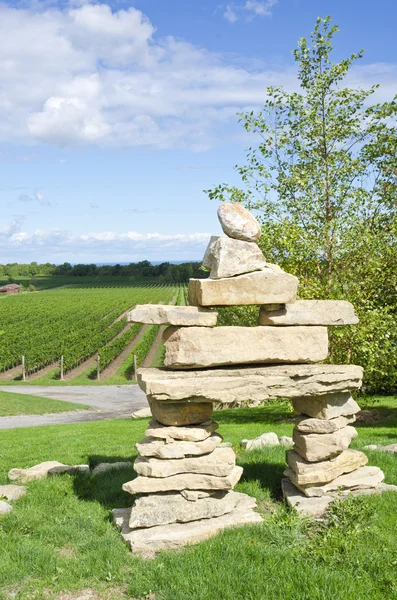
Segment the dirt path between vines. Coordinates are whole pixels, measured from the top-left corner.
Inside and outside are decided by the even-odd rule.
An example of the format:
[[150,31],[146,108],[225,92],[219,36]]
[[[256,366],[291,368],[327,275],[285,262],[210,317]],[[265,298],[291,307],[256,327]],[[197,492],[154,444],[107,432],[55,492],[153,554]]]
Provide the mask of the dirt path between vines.
[[149,325],[143,325],[141,329],[138,333],[128,345],[124,349],[101,373],[101,380],[105,380],[108,379],[117,373],[118,370],[121,366],[124,361],[129,355],[137,344],[141,339],[145,333]]
[[166,325],[161,325],[155,339],[148,353],[143,362],[142,367],[146,368],[151,367],[152,363],[154,359],[158,348],[161,342],[163,333],[166,327]]

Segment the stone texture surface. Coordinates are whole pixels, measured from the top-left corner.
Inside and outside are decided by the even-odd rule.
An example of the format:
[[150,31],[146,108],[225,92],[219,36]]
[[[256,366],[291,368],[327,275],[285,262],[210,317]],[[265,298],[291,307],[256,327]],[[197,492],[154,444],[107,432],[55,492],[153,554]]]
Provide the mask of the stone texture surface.
[[258,305],[274,303],[291,303],[295,301],[296,297],[298,282],[297,278],[279,269],[274,265],[267,263],[263,270],[230,278],[214,279],[189,279],[188,300],[190,306],[213,306]]
[[251,450],[263,447],[270,446],[276,446],[280,445],[279,439],[276,433],[272,432],[268,432],[261,435],[254,439],[248,440],[250,439],[243,439],[241,442],[241,446],[247,450]]
[[11,485],[0,485],[0,498],[6,498],[7,501],[11,501],[16,500],[23,496],[28,492],[25,486],[14,485],[10,484]]
[[0,500],[0,515],[9,513],[12,509],[12,506],[7,502]]
[[370,466],[364,466],[350,473],[342,475],[325,485],[307,486],[302,486],[298,484],[293,470],[289,468],[283,473],[291,480],[294,485],[308,497],[313,497],[332,496],[337,497],[340,493],[378,487],[384,478],[384,474],[378,467]]
[[180,474],[164,478],[156,478],[140,476],[133,480],[122,485],[123,490],[132,494],[143,493],[154,493],[170,491],[179,491],[188,489],[193,490],[231,490],[238,482],[242,475],[243,471],[242,467],[235,466],[228,476],[222,477],[191,473]]
[[170,368],[195,368],[237,364],[258,363],[310,363],[324,360],[328,354],[328,336],[327,329],[323,327],[249,327],[225,326],[211,329],[207,328],[178,328],[170,327],[164,333],[163,339],[166,351],[164,365]]
[[303,516],[307,516],[315,518],[321,518],[327,510],[329,505],[334,499],[332,496],[326,496],[311,498],[306,497],[301,491],[296,488],[288,478],[284,478],[281,483],[283,496],[289,506],[296,510],[297,512]]
[[215,327],[217,320],[217,312],[193,306],[183,306],[163,305],[148,304],[144,305],[138,305],[131,311],[127,313],[127,321],[132,322],[152,324],[165,324],[181,326],[194,326]]
[[238,500],[235,510],[222,516],[209,519],[204,519],[188,523],[177,523],[169,525],[159,526],[148,529],[140,529],[130,530],[129,523],[131,509],[116,509],[112,511],[114,520],[119,529],[124,540],[130,545],[132,552],[139,554],[142,558],[153,558],[158,551],[166,549],[171,550],[181,549],[185,546],[198,543],[214,536],[226,528],[242,525],[262,523],[262,518],[253,510],[256,505],[256,500],[244,494],[238,494]]
[[368,458],[364,453],[356,450],[349,449],[329,460],[325,460],[318,463],[311,463],[302,458],[299,454],[292,450],[287,451],[286,456],[288,466],[296,473],[296,480],[299,485],[324,484],[332,481],[343,474],[351,472],[367,464]]
[[175,459],[163,459],[144,457],[138,456],[134,464],[134,470],[140,475],[148,477],[157,477],[162,478],[185,473],[207,474],[221,477],[229,475],[235,465],[235,452],[230,448],[215,448],[215,450],[209,454],[195,457]]
[[144,528],[175,523],[181,523],[217,517],[230,512],[236,507],[238,496],[236,492],[231,491],[227,492],[217,492],[212,496],[200,499],[194,502],[185,499],[180,493],[162,494],[156,494],[149,496],[144,496],[137,499],[131,510],[129,524],[130,529],[145,527]]
[[323,461],[336,455],[349,447],[352,440],[357,436],[357,432],[354,427],[348,426],[331,434],[303,434],[295,429],[293,434],[294,446],[294,450],[309,462]]
[[165,441],[149,437],[145,438],[136,444],[137,451],[141,456],[150,457],[154,457],[166,459],[173,458],[184,458],[188,456],[198,456],[212,452],[222,441],[222,437],[215,432],[205,440],[197,442],[174,441],[169,443]]
[[174,427],[170,426],[166,427],[156,421],[153,420],[149,423],[149,427],[144,434],[148,437],[163,439],[171,438],[177,440],[197,442],[198,441],[202,441],[208,438],[212,433],[218,429],[219,425],[213,421],[209,420],[197,425],[183,426]]
[[259,320],[259,325],[289,326],[300,325],[327,325],[331,326],[346,325],[353,325],[358,323],[358,319],[354,312],[354,307],[350,302],[333,300],[299,300],[292,304],[287,304],[283,307],[274,311],[270,311],[265,307],[260,311]]
[[209,497],[219,492],[213,492],[194,490],[183,490],[179,493],[187,500],[191,502],[195,502],[200,499]]
[[296,422],[296,430],[303,433],[310,433],[323,434],[332,433],[339,430],[356,421],[355,415],[348,417],[341,416],[329,420],[310,418],[298,418]]
[[163,425],[170,426],[183,426],[199,424],[209,419],[213,411],[213,404],[209,402],[198,403],[196,402],[180,402],[176,403],[159,401],[148,394],[147,398],[153,418]]
[[217,212],[219,221],[224,232],[227,236],[240,240],[251,242],[255,242],[258,241],[261,235],[261,229],[259,224],[255,218],[242,204],[234,202],[228,202],[220,205]]
[[360,408],[348,392],[341,392],[343,393],[330,394],[323,396],[304,398],[297,398],[292,400],[294,409],[297,414],[304,414],[317,419],[323,419],[328,420],[342,416],[350,416],[360,412]]
[[327,364],[305,365],[295,365],[264,366],[256,367],[237,367],[192,371],[168,371],[164,369],[151,368],[138,370],[138,382],[141,389],[152,397],[164,401],[178,401],[186,399],[197,402],[205,402],[212,401],[230,404],[244,400],[256,405],[269,398],[280,398],[315,397],[332,393],[337,393],[341,390],[355,390],[360,388],[363,372],[362,367],[351,365],[331,365]]
[[96,475],[104,473],[109,471],[121,469],[131,468],[133,467],[133,463],[129,461],[118,461],[120,462],[106,463],[101,463],[96,466],[92,471],[92,475]]
[[239,275],[256,271],[263,269],[266,265],[265,259],[258,245],[252,242],[243,241],[221,236],[216,238],[211,238],[210,242],[204,257],[203,265],[210,270],[210,278],[215,279],[232,277]]
[[289,448],[293,446],[294,444],[293,438],[289,436],[280,436],[279,440],[280,444],[281,445],[287,448]]
[[78,472],[89,472],[89,465],[81,465],[71,466],[65,465],[57,461],[47,461],[26,469],[15,468],[10,470],[8,474],[8,479],[11,481],[19,481],[23,483],[43,478],[52,475],[67,473],[72,474]]
[[146,407],[135,411],[131,414],[132,418],[150,418],[152,415],[150,408],[151,407]]

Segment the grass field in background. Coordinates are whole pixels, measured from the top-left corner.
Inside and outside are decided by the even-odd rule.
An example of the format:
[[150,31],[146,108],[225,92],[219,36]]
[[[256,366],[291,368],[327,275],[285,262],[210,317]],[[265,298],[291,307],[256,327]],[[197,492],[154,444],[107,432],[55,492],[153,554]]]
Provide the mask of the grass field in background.
[[[93,600],[143,600],[147,596],[155,600],[397,600],[397,495],[390,492],[381,496],[361,497],[337,506],[329,519],[323,524],[300,519],[281,502],[280,483],[285,465],[285,448],[276,447],[247,452],[240,448],[240,441],[273,430],[279,435],[291,435],[293,427],[290,403],[273,403],[261,408],[227,410],[214,413],[225,441],[232,442],[244,471],[243,479],[235,489],[255,496],[264,519],[263,525],[229,530],[211,540],[178,552],[163,552],[155,560],[143,561],[130,553],[110,519],[111,509],[131,505],[134,498],[121,490],[121,484],[134,476],[132,469],[110,472],[97,477],[64,475],[29,483],[27,495],[16,502],[13,511],[0,520],[0,599],[76,599],[82,590],[94,590]],[[13,467],[27,467],[45,460],[58,460],[67,464],[88,463],[94,465],[103,461],[135,460],[134,442],[144,437],[147,419],[96,422],[0,431],[0,483],[7,483],[7,471]],[[359,435],[351,446],[360,450],[369,443],[388,444],[397,441],[397,397],[377,397],[361,400],[365,422],[357,425]],[[383,468],[388,483],[397,484],[397,457],[373,451],[368,453],[370,464]]]
[[90,407],[82,404],[78,404],[65,401],[39,397],[31,395],[0,391],[0,417],[22,415],[38,415],[78,410],[90,409]]

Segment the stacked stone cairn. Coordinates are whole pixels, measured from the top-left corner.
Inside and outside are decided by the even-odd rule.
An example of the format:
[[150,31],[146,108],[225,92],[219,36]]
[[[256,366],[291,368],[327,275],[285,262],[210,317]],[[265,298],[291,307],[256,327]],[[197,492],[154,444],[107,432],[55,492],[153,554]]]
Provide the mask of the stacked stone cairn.
[[[259,404],[269,398],[291,398],[298,418],[293,434],[294,448],[288,451],[286,477],[282,482],[283,494],[289,504],[301,512],[320,516],[339,493],[382,490],[383,473],[376,467],[368,467],[366,454],[348,448],[357,433],[352,425],[360,409],[350,394],[361,386],[363,372],[360,366],[319,364],[328,357],[328,325],[351,325],[358,322],[351,304],[345,301],[296,300],[298,280],[276,265],[267,263],[257,244],[261,231],[256,219],[239,203],[226,203],[219,206],[218,215],[225,236],[211,237],[203,262],[210,271],[209,279],[190,279],[187,306],[141,305],[126,316],[132,322],[169,325],[164,332],[165,368],[147,368],[138,370],[138,383],[147,396],[153,418],[143,440],[136,444],[138,455],[134,465],[138,477],[122,486],[126,492],[139,495],[131,509],[114,509],[114,519],[132,550],[144,556],[150,556],[163,548],[177,548],[203,540],[228,527],[262,522],[254,499],[233,490],[244,470],[236,464],[234,451],[217,432],[218,425],[210,419],[214,405]],[[216,327],[218,306],[260,305],[259,325],[255,327],[225,326]]]

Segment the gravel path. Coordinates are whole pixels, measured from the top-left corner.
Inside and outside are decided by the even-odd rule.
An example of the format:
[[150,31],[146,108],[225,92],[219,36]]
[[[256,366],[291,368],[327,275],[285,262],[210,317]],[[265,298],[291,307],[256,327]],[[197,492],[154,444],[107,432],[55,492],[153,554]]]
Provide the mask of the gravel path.
[[80,422],[123,418],[130,417],[132,412],[148,406],[145,394],[140,389],[137,385],[80,386],[67,386],[63,387],[39,386],[0,386],[0,390],[10,392],[50,398],[84,404],[90,406],[92,410],[73,411],[59,414],[33,415],[24,415],[9,417],[0,417],[0,429],[7,429],[56,424],[66,424]]

